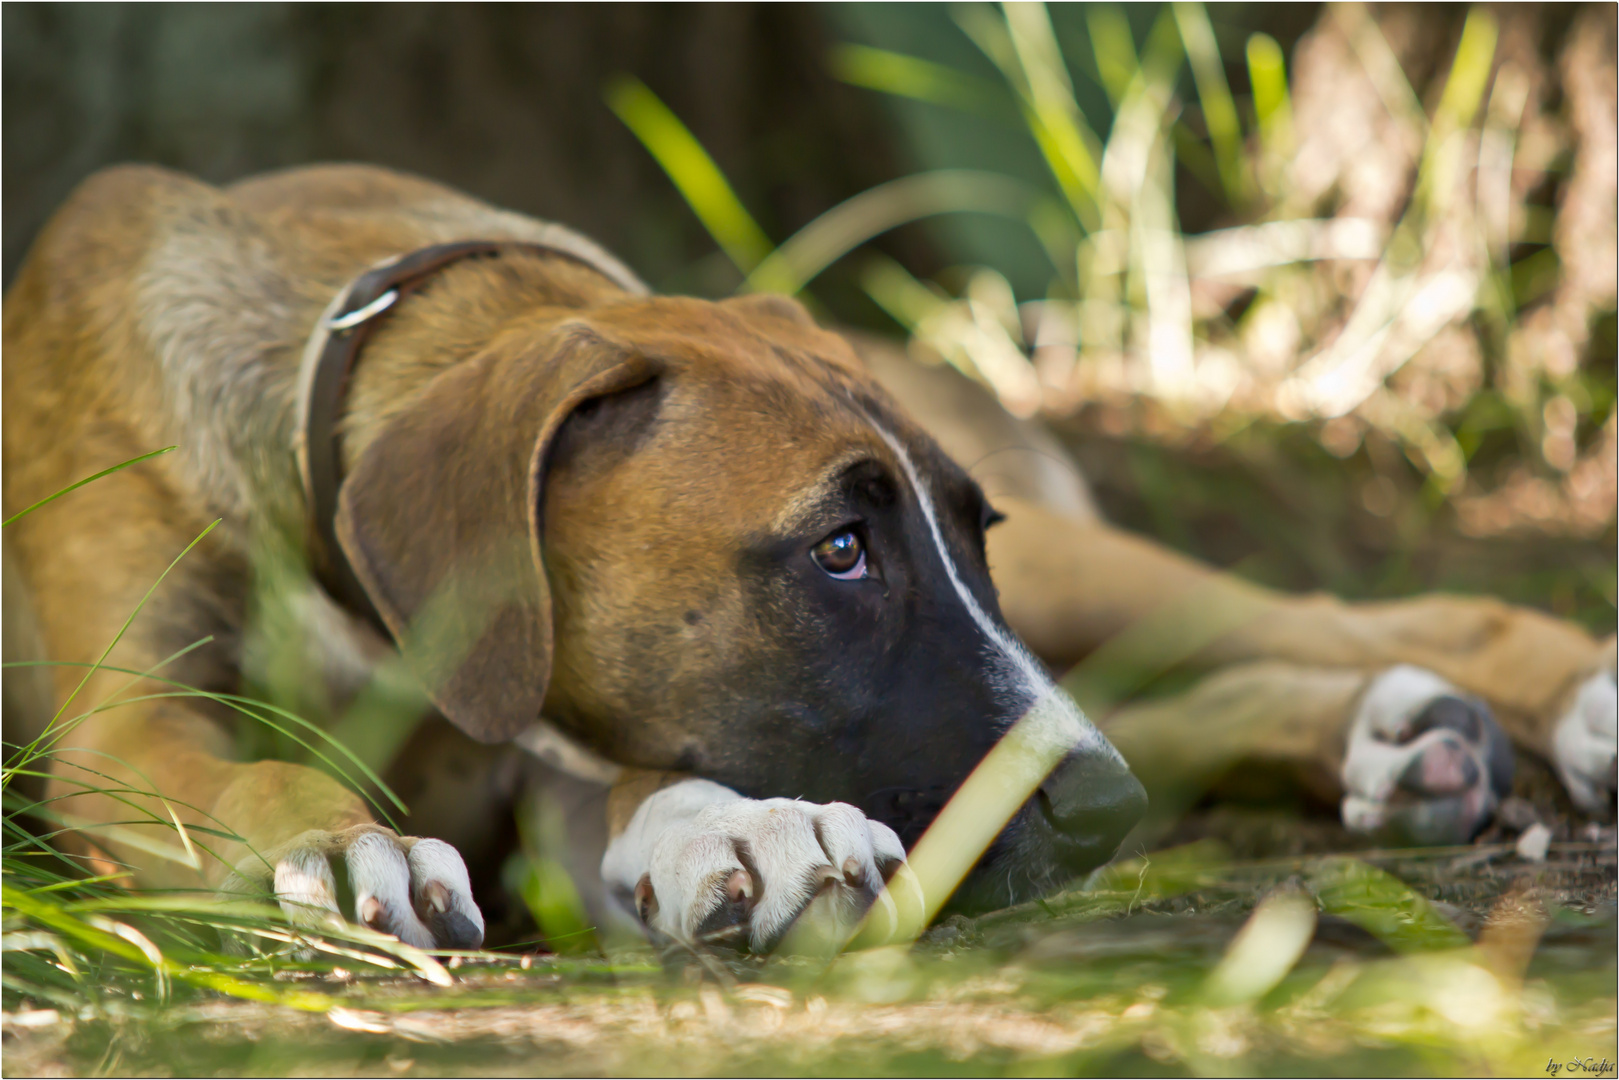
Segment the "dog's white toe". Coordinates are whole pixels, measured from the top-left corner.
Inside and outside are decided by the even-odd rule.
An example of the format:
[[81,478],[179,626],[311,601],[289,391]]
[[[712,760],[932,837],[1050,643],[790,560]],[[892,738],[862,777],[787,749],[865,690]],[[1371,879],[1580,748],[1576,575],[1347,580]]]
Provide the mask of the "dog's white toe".
[[[377,826],[361,826],[338,832],[313,831],[302,834],[261,860],[245,860],[243,865],[271,863],[276,900],[292,922],[311,927],[340,922],[343,915],[418,948],[475,949],[482,943],[485,922],[473,898],[465,863],[453,847],[439,840],[403,837]],[[334,862],[340,860],[353,900],[352,912],[340,912],[338,878]]]
[[396,837],[378,832],[363,835],[349,844],[345,853],[357,920],[374,929],[397,936],[401,941],[419,948],[431,948],[434,944],[432,936],[413,910],[411,899],[411,878],[408,860]]
[[850,932],[904,858],[903,848],[894,832],[845,803],[817,804],[785,799],[751,800],[738,798],[706,806],[687,820],[665,828],[651,849],[650,865],[636,889],[636,906],[645,923],[654,931],[693,944],[728,945],[763,953],[776,947],[790,930],[833,942]]
[[1513,769],[1512,747],[1485,703],[1469,697],[1430,671],[1401,665],[1378,675],[1366,692],[1351,723],[1342,776],[1345,792],[1342,807],[1343,822],[1354,831],[1391,833],[1401,839],[1422,844],[1463,843],[1478,833],[1510,788]]
[[429,929],[441,947],[457,949],[476,949],[482,944],[485,927],[483,916],[474,900],[468,872],[460,855],[451,845],[440,840],[428,838],[417,840],[410,848],[408,858],[413,906],[420,919]]
[[336,898],[337,888],[334,875],[324,851],[310,847],[295,847],[275,861],[274,868],[273,891],[283,911],[294,924],[316,927],[342,922]]
[[1568,711],[1557,723],[1553,736],[1554,765],[1572,799],[1581,809],[1594,813],[1613,809],[1616,786],[1616,714],[1619,710],[1619,693],[1613,669],[1597,673],[1581,684]]

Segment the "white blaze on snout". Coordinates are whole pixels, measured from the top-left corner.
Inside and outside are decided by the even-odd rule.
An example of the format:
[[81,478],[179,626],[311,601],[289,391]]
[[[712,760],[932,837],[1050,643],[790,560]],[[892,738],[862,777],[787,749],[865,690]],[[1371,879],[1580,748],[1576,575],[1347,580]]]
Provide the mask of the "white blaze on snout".
[[1075,703],[1048,678],[1039,662],[1014,638],[990,618],[967,587],[945,543],[929,491],[899,439],[873,420],[871,425],[896,456],[903,471],[914,492],[940,561],[956,594],[994,652],[1002,658],[1033,702],[1023,717],[1033,729],[1024,735],[1043,747],[1061,747],[1066,751],[1095,751],[1122,761],[1116,750],[1086,718]]
[[872,426],[893,451],[916,497],[938,556],[955,593],[993,652],[1032,702],[963,783],[911,851],[908,859],[921,893],[918,902],[896,895],[897,921],[889,940],[910,940],[928,924],[1012,818],[1067,755],[1076,751],[1104,755],[1123,763],[1116,750],[1087,719],[1068,695],[1056,687],[1026,648],[994,622],[969,591],[945,543],[931,496],[905,449],[893,435],[874,422]]

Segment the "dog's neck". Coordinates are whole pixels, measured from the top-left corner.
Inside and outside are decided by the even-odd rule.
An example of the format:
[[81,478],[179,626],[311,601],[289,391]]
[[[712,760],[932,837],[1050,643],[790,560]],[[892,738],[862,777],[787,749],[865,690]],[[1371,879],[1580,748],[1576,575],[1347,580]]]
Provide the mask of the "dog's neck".
[[381,625],[337,542],[334,525],[338,490],[345,475],[379,431],[439,373],[480,351],[510,318],[520,314],[532,317],[536,309],[554,309],[559,320],[581,309],[649,290],[628,269],[584,238],[562,230],[542,241],[475,241],[435,245],[378,264],[340,291],[321,315],[306,345],[299,374],[294,446],[308,510],[312,560],[326,589],[346,607]]
[[631,290],[580,263],[534,251],[515,250],[498,258],[460,261],[437,271],[428,285],[385,312],[354,365],[337,431],[341,449],[340,472],[345,476],[380,431],[399,414],[408,410],[428,383],[444,371],[480,353],[515,320],[549,313],[559,322],[582,311],[648,292],[637,280]]

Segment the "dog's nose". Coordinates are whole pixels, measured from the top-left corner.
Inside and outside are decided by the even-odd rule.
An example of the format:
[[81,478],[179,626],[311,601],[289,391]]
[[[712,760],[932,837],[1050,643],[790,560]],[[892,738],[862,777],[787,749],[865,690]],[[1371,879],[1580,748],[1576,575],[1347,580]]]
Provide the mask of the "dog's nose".
[[1037,803],[1052,827],[1069,844],[1081,849],[1076,855],[1093,866],[1110,859],[1125,836],[1144,815],[1148,799],[1141,783],[1123,762],[1113,755],[1091,753],[1071,756],[1058,766],[1037,791]]

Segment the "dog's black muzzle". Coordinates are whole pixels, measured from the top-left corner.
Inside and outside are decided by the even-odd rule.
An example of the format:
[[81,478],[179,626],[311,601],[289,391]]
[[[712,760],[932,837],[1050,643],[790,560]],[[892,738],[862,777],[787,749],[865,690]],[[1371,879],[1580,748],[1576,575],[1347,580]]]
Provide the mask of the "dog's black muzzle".
[[1031,826],[1046,833],[1058,863],[1077,876],[1111,860],[1127,833],[1143,818],[1148,804],[1144,786],[1121,760],[1112,755],[1091,753],[1071,755],[1051,773],[1022,811]]
[[[1103,749],[1072,753],[1060,763],[1018,811],[963,884],[949,906],[954,909],[976,911],[1025,901],[1071,882],[1113,859],[1125,837],[1145,814],[1148,799],[1142,784],[1117,756]],[[892,787],[875,790],[862,802],[864,813],[893,827],[908,850],[915,846],[954,792],[939,784],[926,789]]]

